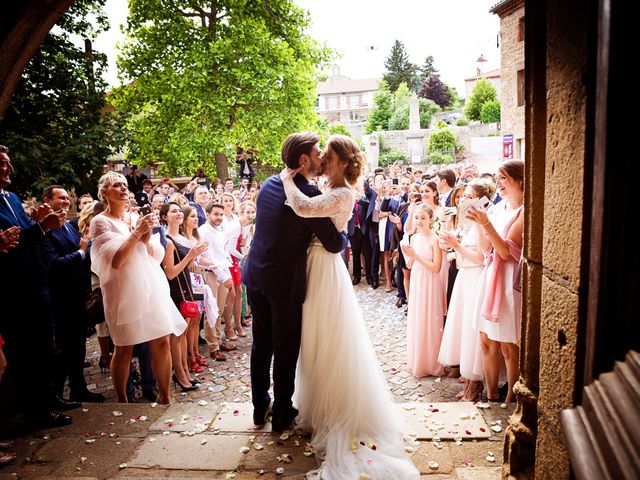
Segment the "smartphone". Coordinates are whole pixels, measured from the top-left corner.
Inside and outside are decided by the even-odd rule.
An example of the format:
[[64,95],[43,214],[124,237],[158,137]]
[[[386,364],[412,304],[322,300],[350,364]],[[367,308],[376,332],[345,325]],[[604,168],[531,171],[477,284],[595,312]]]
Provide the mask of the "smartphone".
[[491,201],[485,196],[483,196],[472,203],[468,208],[474,207],[477,208],[485,208],[490,205]]
[[145,205],[141,207],[139,211],[141,215],[147,215],[152,213],[152,210],[150,205]]
[[398,178],[393,178],[392,180],[392,184],[394,185],[398,185]]

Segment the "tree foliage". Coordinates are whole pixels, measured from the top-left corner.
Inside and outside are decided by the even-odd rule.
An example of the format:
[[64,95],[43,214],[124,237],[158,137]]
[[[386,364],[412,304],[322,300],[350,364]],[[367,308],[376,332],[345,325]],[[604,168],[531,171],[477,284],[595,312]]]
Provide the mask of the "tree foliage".
[[120,116],[113,114],[100,114],[104,106],[104,92],[106,85],[102,77],[106,62],[106,56],[95,52],[90,56],[70,42],[71,34],[90,39],[108,26],[108,20],[102,9],[106,0],[77,0],[61,18],[54,32],[48,34],[23,73],[0,127],[1,142],[10,148],[10,155],[16,169],[11,189],[22,195],[40,195],[44,187],[53,184],[60,184],[68,188],[74,188],[77,193],[93,192],[108,156],[118,149],[125,139],[120,132]]
[[492,123],[496,123],[500,122],[501,115],[500,114],[500,109],[501,109],[499,101],[496,99],[485,102],[482,106],[480,116],[480,121],[485,124]]
[[438,75],[440,74],[434,65],[434,60],[433,56],[427,56],[423,65],[419,68],[420,72],[419,79],[419,83],[422,84],[431,74]]
[[389,120],[392,114],[392,105],[393,95],[392,95],[388,85],[383,79],[379,83],[378,90],[374,96],[373,105],[368,115],[365,127],[365,133],[369,134],[376,131],[387,130],[389,125]]
[[451,153],[455,153],[456,141],[456,136],[449,128],[441,128],[433,132],[430,136],[428,146],[429,152]]
[[440,80],[439,76],[435,74],[431,74],[422,83],[418,96],[424,98],[433,100],[439,107],[444,108],[451,104],[451,94],[448,87]]
[[118,89],[114,101],[119,109],[131,114],[129,124],[134,139],[128,156],[140,164],[163,162],[162,168],[166,173],[191,172],[201,165],[211,173],[218,153],[217,170],[227,168],[221,153],[231,153],[237,145],[258,149],[262,162],[278,164],[280,143],[289,133],[312,128],[317,123],[314,109],[316,81],[319,68],[330,58],[330,52],[304,33],[310,17],[290,0],[252,2],[239,0],[177,0],[169,2],[161,0],[129,0],[130,12],[125,32],[128,39],[121,52],[119,66],[123,79],[132,82]]
[[465,112],[466,117],[470,120],[480,120],[480,113],[485,102],[492,100],[496,100],[497,96],[496,90],[490,82],[486,78],[481,78],[476,83],[473,89],[470,97],[466,103]]
[[395,40],[394,44],[389,55],[386,59],[384,64],[387,71],[382,77],[388,84],[391,91],[395,92],[401,83],[405,83],[412,90],[417,89],[418,78],[417,73],[418,67],[409,61],[409,57],[404,45],[399,40]]

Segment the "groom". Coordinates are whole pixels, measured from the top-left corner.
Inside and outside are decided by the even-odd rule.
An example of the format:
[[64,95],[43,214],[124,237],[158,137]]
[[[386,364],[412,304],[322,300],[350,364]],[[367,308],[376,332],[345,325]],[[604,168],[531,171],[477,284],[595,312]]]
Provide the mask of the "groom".
[[[289,427],[298,413],[292,404],[296,366],[300,348],[302,306],[306,292],[306,266],[307,248],[314,233],[329,252],[338,253],[346,248],[347,236],[345,232],[338,232],[329,218],[300,218],[284,203],[286,198],[283,185],[278,175],[269,178],[262,184],[257,200],[255,233],[243,273],[243,280],[253,315],[253,340],[251,360],[252,401],[254,408],[253,420],[255,425],[264,426],[272,402],[269,395],[271,361],[274,357],[273,374],[274,395],[272,425],[273,431],[280,431]],[[319,190],[307,182],[312,178],[322,174],[324,168],[318,145],[319,137],[310,131],[290,135],[283,144],[281,155],[286,166],[292,169],[303,167],[293,181],[303,193],[310,197],[320,194]]]

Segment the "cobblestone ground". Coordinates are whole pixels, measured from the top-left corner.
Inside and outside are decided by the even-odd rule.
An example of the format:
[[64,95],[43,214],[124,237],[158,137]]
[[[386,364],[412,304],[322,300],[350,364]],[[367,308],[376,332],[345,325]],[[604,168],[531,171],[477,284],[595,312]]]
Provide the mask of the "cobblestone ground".
[[[373,345],[396,402],[418,401],[435,402],[456,401],[455,395],[463,388],[458,379],[445,377],[417,379],[405,369],[406,363],[406,316],[403,309],[395,308],[395,292],[385,293],[383,287],[373,290],[363,282],[355,288]],[[172,394],[178,402],[198,401],[203,398],[213,401],[243,402],[250,401],[250,369],[251,334],[248,328],[248,336],[233,343],[239,346],[237,350],[226,353],[228,359],[224,362],[219,362],[209,359],[209,367],[197,377],[204,382],[199,390],[187,393],[179,393],[174,389]],[[115,395],[108,372],[102,374],[98,366],[99,352],[96,336],[88,340],[87,349],[87,358],[93,365],[85,370],[90,390],[105,394],[107,401],[115,401]],[[206,345],[201,345],[200,349],[203,356],[207,354]]]

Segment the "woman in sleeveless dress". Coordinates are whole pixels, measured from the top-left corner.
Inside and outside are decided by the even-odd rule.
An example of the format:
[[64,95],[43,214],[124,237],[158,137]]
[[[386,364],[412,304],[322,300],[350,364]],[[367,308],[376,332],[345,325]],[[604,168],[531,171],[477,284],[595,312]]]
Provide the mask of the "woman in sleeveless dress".
[[[402,436],[402,423],[372,347],[352,285],[349,273],[340,255],[327,252],[318,241],[312,241],[308,249],[307,270],[307,296],[303,306],[301,347],[296,386],[296,394],[299,411],[298,422],[302,428],[313,431],[311,442],[318,458],[322,461],[319,469],[308,473],[306,477],[327,480],[358,479],[364,474],[373,479],[419,479],[419,473],[407,457]],[[364,157],[353,140],[344,136],[333,136],[329,141],[323,160],[329,180],[329,187],[325,194],[310,199],[299,191],[293,182],[296,171],[282,173],[288,203],[298,215],[309,217],[331,217],[338,229],[344,229],[353,211],[354,193],[349,185],[355,183],[364,164]]]
[[127,181],[120,173],[108,172],[99,181],[99,198],[107,203],[107,209],[91,221],[90,227],[92,242],[92,270],[100,279],[106,320],[115,348],[110,367],[112,381],[118,402],[127,403],[126,386],[134,344],[149,342],[152,358],[152,368],[158,383],[158,403],[169,403],[169,389],[171,373],[171,357],[169,347],[169,334],[180,335],[188,326],[171,300],[168,284],[160,263],[165,253],[156,236],[151,234],[153,225],[153,214],[142,216],[133,230],[123,220],[128,194]]
[[445,372],[437,359],[442,338],[443,322],[442,284],[439,272],[441,268],[442,252],[438,244],[438,238],[431,228],[434,218],[434,211],[427,204],[419,204],[412,211],[414,234],[400,244],[408,267],[412,271],[408,301],[407,324],[407,365],[412,374],[418,378],[429,376],[442,376]]
[[[484,253],[479,245],[477,224],[465,218],[456,218],[460,239],[452,232],[447,232],[440,235],[444,243],[455,251],[457,266],[459,270],[453,288],[450,305],[438,359],[441,364],[447,366],[460,365],[460,375],[464,378],[465,386],[459,397],[464,401],[476,401],[483,390],[483,367],[479,333],[474,324],[479,284],[484,268]],[[459,211],[463,212],[470,203],[482,197],[492,198],[495,188],[492,183],[482,179],[472,181],[465,189]]]
[[514,398],[513,387],[519,376],[519,353],[521,310],[521,300],[519,287],[515,285],[520,261],[523,238],[524,161],[516,160],[509,160],[500,165],[497,184],[502,201],[493,207],[490,218],[482,209],[471,208],[468,217],[479,224],[483,232],[479,238],[481,247],[488,252],[484,270],[479,287],[479,313],[476,318],[477,327],[481,334],[486,387],[488,400],[498,400],[498,379],[501,367],[500,353],[504,358],[506,366],[509,390],[505,401],[510,403]]

